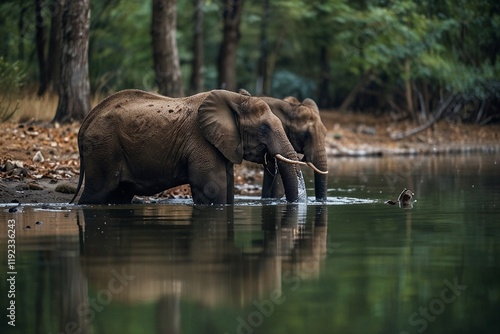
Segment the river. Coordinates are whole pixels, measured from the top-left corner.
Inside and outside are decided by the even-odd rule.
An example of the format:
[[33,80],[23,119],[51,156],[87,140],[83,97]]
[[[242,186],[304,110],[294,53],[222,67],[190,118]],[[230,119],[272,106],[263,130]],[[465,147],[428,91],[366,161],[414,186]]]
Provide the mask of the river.
[[[317,204],[311,196],[306,204],[263,201],[256,197],[238,197],[234,206],[210,207],[192,205],[189,200],[174,200],[165,204],[114,206],[83,206],[59,204],[21,205],[16,212],[8,212],[12,205],[0,205],[0,284],[2,312],[1,333],[350,333],[500,333],[500,155],[460,155],[368,158],[338,158],[330,161],[328,201]],[[395,200],[405,187],[414,193],[411,209],[388,205],[385,200]],[[313,175],[304,170],[308,194],[313,195]]]

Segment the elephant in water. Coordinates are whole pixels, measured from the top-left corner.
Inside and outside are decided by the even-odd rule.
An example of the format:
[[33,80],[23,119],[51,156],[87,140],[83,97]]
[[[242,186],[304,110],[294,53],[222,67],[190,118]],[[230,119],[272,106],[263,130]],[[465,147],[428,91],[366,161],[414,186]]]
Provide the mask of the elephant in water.
[[191,187],[194,204],[231,204],[234,200],[234,187],[233,164],[241,163],[243,159],[262,164],[270,157],[276,157],[279,171],[282,178],[287,201],[292,202],[298,200],[298,160],[297,155],[287,137],[280,121],[271,111],[268,105],[259,98],[223,90],[215,90],[183,98],[171,98],[138,90],[124,90],[107,97],[90,112],[82,123],[78,136],[78,144],[80,155],[80,176],[75,199],[85,177],[85,186],[78,204],[130,203],[134,195],[152,195],[169,188],[188,183]]
[[[315,196],[317,201],[325,201],[327,197],[327,179],[328,167],[325,146],[325,139],[327,131],[321,120],[318,107],[312,99],[307,98],[301,102],[293,97],[289,97],[282,100],[270,97],[261,97],[269,106],[274,114],[280,119],[287,135],[296,152],[304,155],[302,160],[312,167],[315,172]],[[282,198],[284,191],[280,178],[274,175],[275,166],[272,160],[264,171],[264,177],[262,193],[262,198]]]

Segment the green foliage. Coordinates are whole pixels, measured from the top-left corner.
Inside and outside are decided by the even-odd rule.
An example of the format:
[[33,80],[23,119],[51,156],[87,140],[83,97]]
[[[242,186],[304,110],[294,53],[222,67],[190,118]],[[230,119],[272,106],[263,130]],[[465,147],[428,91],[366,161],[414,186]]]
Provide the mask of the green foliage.
[[309,96],[314,96],[315,92],[316,85],[314,81],[300,76],[294,73],[287,71],[277,71],[274,76],[274,78],[272,86],[272,90],[276,92],[280,92],[280,96],[279,94],[278,97],[283,98],[287,96],[295,96],[301,100]]
[[154,79],[150,30],[151,2],[113,0],[107,1],[92,1],[91,28],[89,48],[89,66],[91,86],[94,91],[108,93],[115,90],[125,88],[139,88],[149,90],[154,89]]
[[[466,101],[473,100],[496,99],[500,94],[498,83],[500,76],[498,61],[500,50],[497,42],[500,38],[500,5],[493,1],[482,1],[481,6],[472,1],[464,1],[459,5],[452,1],[439,2],[406,0],[388,3],[380,1],[366,1],[362,7],[351,4],[347,7],[338,6],[339,1],[320,1],[323,9],[326,5],[338,8],[336,18],[316,23],[312,19],[310,23],[317,26],[323,23],[322,29],[333,33],[329,46],[335,84],[333,94],[345,95],[365,73],[372,72],[376,79],[370,86],[371,92],[376,92],[381,96],[390,96],[394,100],[400,95],[404,95],[406,81],[420,84],[430,91],[432,98],[439,100],[442,93],[446,92],[462,96]],[[404,67],[409,64],[410,72]]]
[[[497,99],[499,94],[500,16],[500,2],[493,0],[462,0],[458,1],[404,0],[396,1],[374,0],[269,0],[269,18],[265,31],[268,69],[271,80],[271,95],[278,96],[295,95],[316,98],[324,78],[329,78],[328,93],[334,107],[339,106],[360,79],[370,73],[373,77],[366,89],[359,92],[352,108],[363,109],[368,105],[380,109],[391,109],[394,104],[405,110],[404,94],[410,82],[417,90],[428,91],[430,110],[447,93],[458,94],[469,100]],[[151,1],[105,0],[92,2],[89,65],[92,90],[103,94],[125,88],[155,89],[150,30]],[[9,63],[18,62],[18,66],[26,71],[29,85],[36,84],[38,76],[34,38],[34,4],[29,2],[20,7],[17,1],[7,0],[0,4],[0,12],[5,13],[0,21],[1,47],[1,53]],[[238,86],[253,91],[257,81],[259,59],[261,55],[261,31],[263,24],[263,2],[248,2],[244,4],[237,64]],[[206,0],[204,4],[204,33],[205,89],[217,88],[217,60],[222,34],[222,1]],[[193,1],[178,0],[177,34],[181,67],[187,88],[191,69],[194,21],[193,23]],[[326,59],[320,60],[320,51],[328,53]],[[20,31],[20,16],[25,29]],[[414,103],[417,109],[419,103],[416,97]]]

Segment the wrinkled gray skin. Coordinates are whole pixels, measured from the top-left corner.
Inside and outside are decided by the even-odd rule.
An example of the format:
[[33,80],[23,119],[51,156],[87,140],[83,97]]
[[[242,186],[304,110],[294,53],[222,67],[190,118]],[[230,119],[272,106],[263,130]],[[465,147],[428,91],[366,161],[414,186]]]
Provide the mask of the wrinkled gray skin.
[[[328,168],[325,146],[325,139],[327,131],[321,120],[318,107],[312,99],[307,98],[301,102],[293,97],[289,97],[282,100],[269,97],[261,97],[270,107],[272,111],[281,121],[286,133],[296,152],[304,155],[302,161],[313,163],[319,170],[327,172]],[[262,194],[263,198],[280,198],[285,194],[279,177],[274,177],[275,164],[273,158],[268,164],[264,170],[264,177]],[[327,198],[327,175],[315,172],[315,196],[317,201],[325,201]]]
[[[197,204],[225,204],[234,202],[234,187],[233,164],[241,163],[243,159],[258,163],[264,163],[264,157],[279,154],[291,160],[297,160],[297,156],[285,133],[280,121],[270,110],[267,104],[258,98],[222,90],[215,90],[184,98],[170,98],[138,90],[124,90],[108,97],[96,106],[83,121],[78,137],[81,167],[77,194],[85,177],[85,186],[79,204],[130,203],[134,195],[152,195],[171,187],[189,183],[192,189],[193,201]],[[296,165],[279,160],[278,165],[283,181],[287,200],[291,202],[298,200],[298,170]]]

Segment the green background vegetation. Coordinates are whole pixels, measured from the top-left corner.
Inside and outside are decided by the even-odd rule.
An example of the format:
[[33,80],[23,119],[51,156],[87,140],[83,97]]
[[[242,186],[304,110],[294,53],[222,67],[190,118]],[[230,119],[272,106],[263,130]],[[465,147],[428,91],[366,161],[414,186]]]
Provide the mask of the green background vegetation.
[[[264,47],[270,85],[265,93],[278,97],[293,95],[299,98],[312,97],[324,108],[339,108],[374,112],[389,111],[411,115],[413,119],[421,122],[437,111],[448,95],[458,96],[459,101],[449,108],[449,113],[464,120],[485,123],[496,120],[500,112],[497,107],[500,94],[500,3],[495,0],[468,0],[450,1],[411,0],[391,1],[367,0],[265,0],[261,1],[245,1],[238,52],[237,72],[238,86],[258,94],[258,63]],[[94,95],[103,96],[124,88],[155,90],[151,37],[151,2],[130,0],[91,1],[89,64],[91,90]],[[23,92],[36,91],[39,78],[35,39],[36,24],[34,2],[7,0],[0,3],[0,90],[1,95],[23,85]],[[222,1],[207,0],[204,4],[204,81],[206,90],[217,88],[217,58],[222,36]],[[179,0],[177,4],[177,34],[180,60],[186,92],[190,92],[189,83],[193,55],[194,1]],[[50,23],[50,11],[48,6],[42,13]]]

